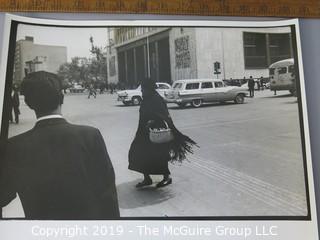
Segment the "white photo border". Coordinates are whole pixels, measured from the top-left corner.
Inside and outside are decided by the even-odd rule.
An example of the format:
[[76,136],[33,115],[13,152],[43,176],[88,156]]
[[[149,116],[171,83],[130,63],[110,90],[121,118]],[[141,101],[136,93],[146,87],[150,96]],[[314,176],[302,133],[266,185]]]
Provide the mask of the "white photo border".
[[[23,24],[58,27],[89,27],[124,26],[167,26],[178,27],[182,26],[193,27],[253,27],[261,28],[276,27],[291,27],[295,32],[294,51],[296,54],[297,64],[299,72],[299,105],[299,114],[304,162],[306,187],[306,193],[308,209],[308,217],[279,217],[275,216],[259,217],[251,217],[247,216],[243,217],[220,217],[197,218],[196,216],[186,217],[168,218],[168,220],[257,220],[289,220],[298,221],[302,220],[311,221],[317,226],[316,207],[314,186],[312,162],[308,118],[307,109],[306,94],[304,78],[302,54],[300,41],[299,20],[297,19],[274,21],[202,21],[150,20],[146,21],[142,20],[132,20],[128,21],[124,20],[110,21],[111,20],[93,21],[85,21],[81,20],[73,21],[29,18],[10,14],[6,14],[4,31],[0,71],[0,102],[4,107],[5,93],[6,87],[11,86],[8,82],[8,69],[9,53],[10,39],[16,36],[12,36],[13,24]],[[1,135],[6,134],[2,131],[8,131],[4,127],[3,115],[4,109],[0,110]],[[149,220],[167,220],[161,217],[157,218],[142,218],[121,218],[124,220],[138,220],[142,219]]]

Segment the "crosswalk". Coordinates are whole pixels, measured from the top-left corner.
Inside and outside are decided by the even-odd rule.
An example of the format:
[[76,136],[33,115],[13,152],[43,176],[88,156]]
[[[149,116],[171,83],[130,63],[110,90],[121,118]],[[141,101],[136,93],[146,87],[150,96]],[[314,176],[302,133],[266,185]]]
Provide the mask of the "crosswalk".
[[277,209],[282,213],[285,212],[289,216],[307,216],[307,204],[305,196],[300,195],[292,192],[288,190],[271,184],[266,182],[259,179],[238,171],[227,167],[212,161],[205,160],[198,156],[193,156],[188,157],[190,161],[185,163],[184,166],[195,169],[197,169],[204,175],[208,177],[222,182],[231,186],[237,190],[249,195],[254,198],[261,201],[270,206]]

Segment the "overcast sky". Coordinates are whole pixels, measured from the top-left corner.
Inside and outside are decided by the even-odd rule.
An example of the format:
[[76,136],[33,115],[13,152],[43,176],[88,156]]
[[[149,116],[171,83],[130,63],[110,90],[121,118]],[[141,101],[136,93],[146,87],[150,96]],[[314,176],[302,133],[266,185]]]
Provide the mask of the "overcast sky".
[[31,25],[19,24],[17,34],[17,40],[25,39],[25,36],[30,36],[34,37],[34,43],[37,44],[63,46],[67,47],[67,52],[68,62],[72,58],[76,56],[83,57],[90,57],[90,52],[91,44],[89,40],[91,35],[94,40],[94,44],[97,46],[106,47],[107,39],[107,28],[72,28],[50,27],[35,26]]

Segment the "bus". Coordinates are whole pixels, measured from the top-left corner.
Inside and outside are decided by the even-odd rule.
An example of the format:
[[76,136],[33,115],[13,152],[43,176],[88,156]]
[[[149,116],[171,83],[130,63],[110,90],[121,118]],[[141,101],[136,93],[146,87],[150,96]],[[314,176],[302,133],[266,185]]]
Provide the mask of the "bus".
[[274,63],[269,66],[270,90],[272,91],[289,90],[291,94],[296,95],[296,84],[295,75],[294,58],[289,58],[291,59],[287,59],[279,61]]

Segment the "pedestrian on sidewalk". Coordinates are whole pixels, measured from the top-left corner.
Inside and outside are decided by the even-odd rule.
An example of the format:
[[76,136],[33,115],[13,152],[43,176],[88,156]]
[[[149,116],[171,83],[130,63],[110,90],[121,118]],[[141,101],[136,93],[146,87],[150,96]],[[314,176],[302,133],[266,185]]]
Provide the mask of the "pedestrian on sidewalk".
[[106,87],[104,86],[106,86],[104,82],[101,82],[99,87],[100,93],[101,94],[103,94],[105,90]]
[[[181,162],[186,159],[186,153],[193,153],[192,148],[196,143],[190,138],[179,131],[175,126],[172,120],[164,100],[157,92],[155,83],[149,78],[142,82],[142,92],[143,100],[142,100],[139,112],[139,123],[135,138],[132,143],[129,152],[129,169],[142,173],[144,176],[144,180],[136,185],[137,188],[152,185],[153,182],[150,175],[163,175],[163,179],[156,186],[157,188],[166,186],[172,183],[172,180],[168,166],[168,162]],[[154,128],[157,129],[166,127],[166,123],[171,130],[173,136],[173,140],[163,143],[155,143],[150,140],[150,128]]]
[[248,86],[250,94],[251,99],[253,96],[254,98],[254,92],[255,82],[252,76],[251,75],[248,81]]
[[39,220],[91,220],[114,219],[119,218],[119,211],[114,170],[102,136],[99,130],[93,127],[70,124],[62,116],[61,109],[64,99],[61,80],[56,74],[42,71],[30,73],[26,76],[21,85],[21,94],[24,95],[26,104],[34,111],[37,119],[35,126],[31,130],[9,139],[6,145],[5,158],[1,161],[0,172],[0,209],[10,203],[18,194],[21,200],[26,219]]
[[260,78],[260,82],[261,90],[264,90],[265,85],[264,84],[264,79],[262,75]]
[[96,93],[97,95],[96,90],[93,84],[90,84],[89,87],[89,93],[88,98],[89,100],[90,96],[94,96],[92,97],[96,98]]
[[114,93],[114,89],[115,87],[113,83],[111,83],[110,86],[110,94],[113,94]]

